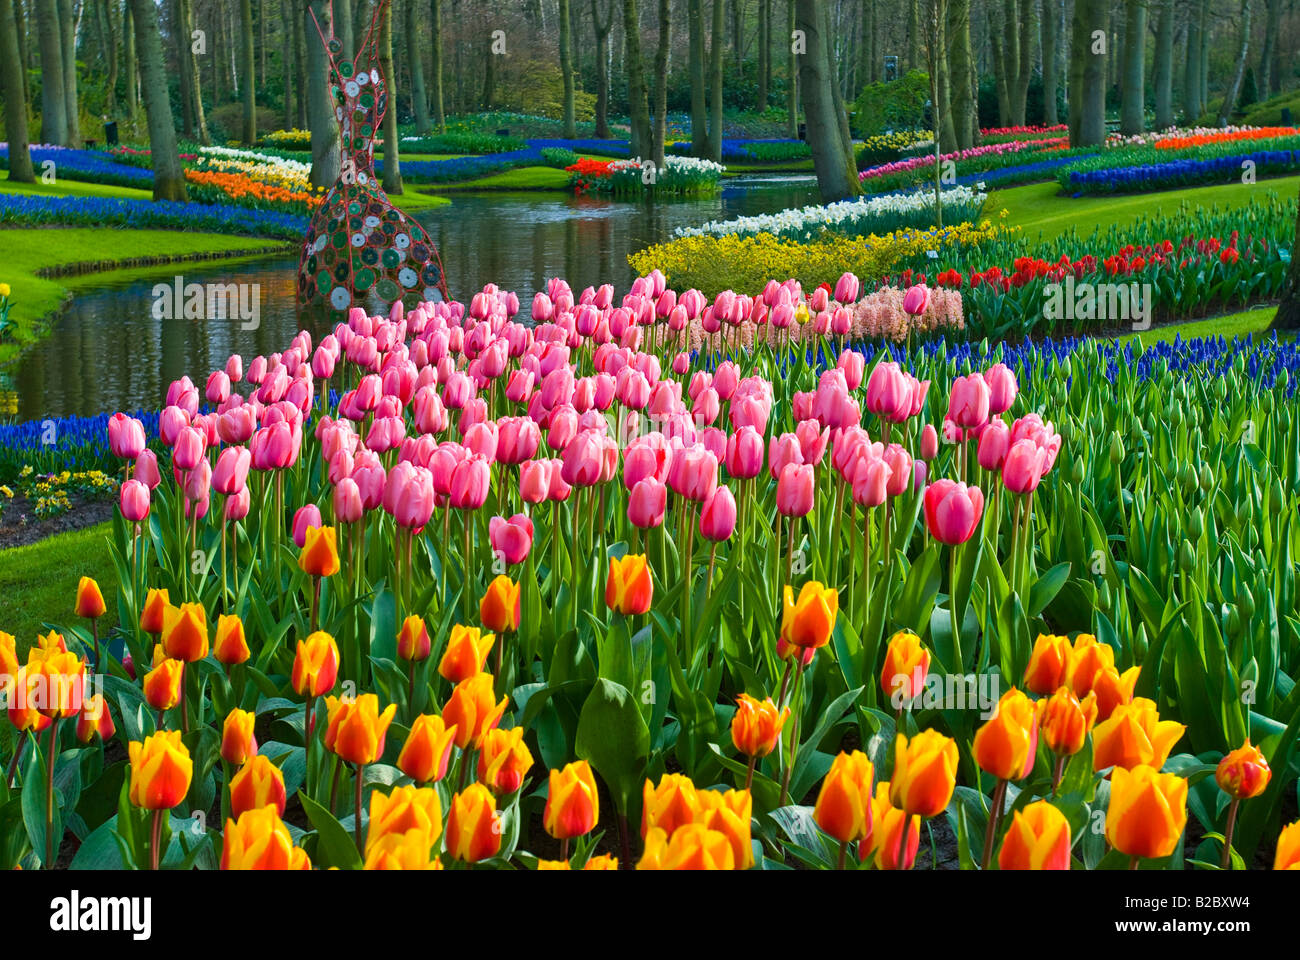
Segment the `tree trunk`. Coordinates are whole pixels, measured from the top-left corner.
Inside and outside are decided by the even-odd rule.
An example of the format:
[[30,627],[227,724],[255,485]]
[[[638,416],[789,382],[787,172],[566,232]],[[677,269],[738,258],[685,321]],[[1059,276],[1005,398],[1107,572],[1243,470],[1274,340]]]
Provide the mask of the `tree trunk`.
[[[392,4],[385,2],[382,9],[378,37],[379,68],[387,87],[387,107],[381,120],[384,143],[382,187],[388,195],[400,195],[405,191],[400,169],[400,152],[397,116],[397,101],[395,93],[397,86],[393,55],[392,30]],[[489,60],[493,59],[493,55],[489,53]]]
[[41,139],[43,143],[64,146],[69,145],[67,116],[67,102],[64,90],[63,48],[60,29],[58,8],[54,0],[36,4],[36,12],[41,64],[41,96],[42,104],[41,127]]
[[1007,125],[1014,126],[1023,122],[1017,118],[1017,95],[1020,72],[1020,52],[1017,7],[1016,0],[1003,0],[1002,60],[1006,81],[1008,99],[1007,116]]
[[[308,24],[303,14],[293,15],[293,30],[294,60],[297,80],[295,91],[295,110],[296,120],[294,126],[301,131],[309,129],[307,107],[310,97],[310,72],[313,66],[306,53],[306,32]],[[297,4],[299,0],[287,0],[292,4]]]
[[1126,0],[1126,8],[1123,83],[1121,101],[1121,133],[1131,136],[1142,133],[1145,128],[1144,116],[1145,100],[1145,44],[1148,17],[1147,0]]
[[652,147],[648,110],[647,94],[640,40],[640,26],[636,0],[624,0],[623,8],[630,126],[631,130],[631,156],[644,157]]
[[444,100],[443,61],[443,42],[441,16],[441,0],[431,0],[432,36],[432,50],[431,73],[433,121],[437,126],[440,134],[446,134],[446,118]]
[[574,74],[571,49],[572,45],[572,34],[570,12],[570,0],[557,0],[558,5],[559,37],[559,57],[563,88],[563,137],[574,140],[577,135],[576,128]]
[[920,41],[920,19],[919,0],[908,0],[907,59],[907,70],[915,70],[921,68]]
[[294,126],[294,75],[298,63],[293,59],[294,47],[292,41],[294,30],[290,10],[291,0],[280,0],[280,11],[284,41],[282,53],[283,108],[282,125],[286,131]]
[[608,139],[612,136],[608,121],[610,88],[609,65],[609,44],[613,20],[613,11],[612,0],[605,0],[605,18],[601,19],[599,9],[599,0],[591,0],[591,8],[595,46],[596,74],[595,136],[600,139]]
[[129,127],[134,128],[138,110],[138,67],[135,44],[134,17],[129,0],[123,10],[123,64],[126,88],[126,119]]
[[1209,54],[1211,43],[1211,0],[1205,0],[1201,12],[1200,32],[1201,36],[1201,63],[1199,69],[1199,74],[1201,82],[1201,99],[1204,109],[1209,110]]
[[725,135],[723,128],[723,64],[725,53],[725,19],[724,0],[713,0],[712,28],[710,42],[710,103],[709,132],[711,153],[709,158],[716,162],[721,162],[722,150],[722,141]]
[[427,93],[424,76],[422,47],[416,5],[416,0],[406,0],[405,9],[405,29],[407,44],[407,52],[411,76],[412,103],[417,135],[426,136],[431,132]]
[[669,57],[671,42],[671,0],[659,0],[658,39],[655,62],[654,130],[653,135],[653,159],[657,173],[662,173],[665,167],[667,120],[667,90]]
[[1265,0],[1266,8],[1266,24],[1259,68],[1257,72],[1260,96],[1261,100],[1269,99],[1276,90],[1280,88],[1284,78],[1274,76],[1273,66],[1276,38],[1279,30],[1282,10],[1282,0]]
[[687,0],[689,53],[692,154],[703,159],[712,156],[708,127],[708,114],[706,96],[706,77],[707,73],[703,13],[703,0]]
[[112,0],[95,0],[95,16],[99,26],[104,48],[106,73],[105,80],[105,115],[112,120],[117,114],[116,88],[119,72],[116,25],[111,6]]
[[771,74],[771,8],[772,0],[758,0],[758,53],[756,106],[760,114],[767,109]]
[[363,32],[359,36],[356,28],[357,18],[361,16],[365,0],[359,0],[354,4],[353,0],[335,0],[333,10],[335,36],[340,40],[342,55],[346,58],[356,58],[360,52],[356,46],[363,41]]
[[254,146],[257,138],[256,121],[256,91],[254,78],[255,62],[254,39],[254,27],[251,0],[240,0],[240,19],[242,36],[240,40],[240,70],[242,85],[242,120],[241,139],[246,146]]
[[1300,212],[1298,212],[1296,228],[1296,239],[1292,246],[1293,254],[1288,272],[1287,280],[1282,299],[1270,329],[1279,330],[1300,330],[1300,256],[1295,256],[1294,252],[1300,250]]
[[[1106,0],[1075,0],[1075,10],[1072,34],[1071,67],[1073,76],[1077,70],[1077,82],[1072,80],[1070,91],[1071,146],[1101,146],[1105,140],[1105,81],[1107,74],[1107,54],[1098,52],[1094,45],[1093,32],[1106,30]],[[1078,116],[1077,135],[1075,130],[1076,112]]]
[[321,33],[330,36],[330,0],[310,0],[302,17],[305,52],[304,64],[306,68],[304,78],[306,119],[311,133],[312,167],[309,179],[313,186],[327,189],[333,187],[339,176],[341,159],[338,128],[330,96],[330,80],[327,52],[316,32],[316,21],[320,24]]
[[1041,23],[1042,65],[1044,93],[1044,122],[1046,126],[1056,126],[1059,122],[1057,103],[1057,93],[1059,85],[1059,77],[1057,67],[1057,19],[1056,0],[1043,0]]
[[1202,113],[1203,103],[1201,97],[1202,86],[1200,74],[1201,60],[1199,52],[1201,48],[1200,21],[1195,8],[1188,19],[1186,54],[1184,68],[1184,90],[1183,103],[1186,122],[1188,126],[1194,125]]
[[189,42],[182,9],[183,0],[171,0],[167,10],[172,26],[171,32],[175,47],[175,51],[178,68],[178,81],[181,112],[182,133],[186,139],[194,139],[193,95],[191,89],[191,78],[186,64]]
[[28,75],[30,60],[29,53],[28,22],[24,12],[23,0],[18,0],[13,6],[13,19],[22,78],[23,95],[26,102],[30,103],[31,96]]
[[129,0],[132,12],[151,153],[151,164],[154,176],[153,200],[187,201],[186,181],[177,148],[174,123],[168,91],[157,8],[154,0]]
[[787,137],[791,139],[797,138],[799,134],[798,107],[799,101],[798,95],[799,73],[795,51],[794,35],[796,27],[796,0],[787,0],[787,27],[785,41],[787,52],[787,94],[786,98],[787,118]]
[[9,181],[35,183],[35,176],[29,148],[27,107],[23,89],[21,60],[18,50],[18,32],[7,28],[14,18],[11,0],[0,0],[0,24],[5,24],[5,29],[0,29],[0,90],[5,100],[5,133],[9,148]]
[[59,25],[62,44],[63,92],[64,90],[67,139],[67,146],[74,147],[81,147],[76,47],[77,20],[73,13],[72,0],[57,0],[59,9]]
[[1218,118],[1220,127],[1226,125],[1236,108],[1236,102],[1240,91],[1249,51],[1252,16],[1252,7],[1251,0],[1242,0],[1240,34],[1238,52],[1233,72]]
[[957,149],[965,150],[974,146],[978,135],[978,118],[970,78],[972,67],[970,24],[971,0],[950,0],[947,29],[950,91],[949,96],[949,108],[952,116]]
[[874,0],[862,0],[859,17],[862,25],[862,38],[859,55],[857,88],[876,82],[876,60],[874,51],[876,28],[876,5]]
[[822,0],[796,0],[796,29],[803,32],[807,48],[800,61],[800,85],[807,128],[807,139],[811,149],[820,192],[823,200],[829,202],[853,196],[860,193],[852,153],[846,154],[835,109],[832,88],[835,83],[835,75],[829,56]]
[[1160,4],[1153,68],[1153,85],[1155,89],[1155,128],[1160,131],[1173,125],[1173,59],[1175,0],[1159,0]]
[[[831,27],[830,6],[825,0],[821,3],[823,16],[823,26],[827,55],[832,77],[831,89],[834,109],[841,137],[843,149],[853,163],[855,155],[855,149],[849,124],[848,113],[836,72],[836,59],[832,40],[835,35]],[[856,182],[856,166],[854,162],[854,178]]]
[[1004,56],[1003,42],[990,14],[988,18],[988,34],[995,79],[998,115],[998,126],[1003,127],[1011,127],[1011,90],[1010,78]]

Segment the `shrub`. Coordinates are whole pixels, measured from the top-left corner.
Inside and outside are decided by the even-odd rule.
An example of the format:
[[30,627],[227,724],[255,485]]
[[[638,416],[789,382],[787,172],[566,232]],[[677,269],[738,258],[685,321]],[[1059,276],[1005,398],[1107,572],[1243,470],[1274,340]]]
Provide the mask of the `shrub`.
[[863,88],[853,106],[855,122],[858,132],[867,136],[895,129],[914,129],[922,126],[926,115],[930,89],[930,80],[927,73],[914,69],[899,80],[869,84]]

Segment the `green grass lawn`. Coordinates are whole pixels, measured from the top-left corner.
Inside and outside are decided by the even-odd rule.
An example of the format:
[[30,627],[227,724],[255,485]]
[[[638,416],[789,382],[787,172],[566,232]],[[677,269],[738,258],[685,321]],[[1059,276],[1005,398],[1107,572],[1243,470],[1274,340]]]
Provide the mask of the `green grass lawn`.
[[43,622],[71,625],[78,623],[73,612],[77,584],[81,575],[96,578],[109,610],[99,624],[101,637],[117,624],[116,598],[119,583],[106,545],[111,525],[107,522],[86,529],[56,535],[33,544],[0,551],[0,630],[14,634],[21,658],[37,636]]
[[446,184],[429,185],[427,189],[442,191],[485,190],[561,190],[567,187],[569,175],[563,169],[541,166],[524,166],[476,179]]
[[61,179],[53,183],[38,182],[33,184],[15,182],[5,179],[0,181],[0,192],[7,193],[33,195],[94,197],[120,199],[141,199],[150,200],[153,194],[150,190]]
[[1026,238],[1054,239],[1074,229],[1080,237],[1088,237],[1096,227],[1104,230],[1113,225],[1128,223],[1145,216],[1175,213],[1184,202],[1196,207],[1238,208],[1248,206],[1264,193],[1271,191],[1283,197],[1293,197],[1300,186],[1300,176],[1258,181],[1255,185],[1240,184],[1222,185],[1138,195],[1074,197],[1062,195],[1056,181],[990,192],[986,212],[994,215],[1005,207],[1010,213],[1005,223],[1022,226]]

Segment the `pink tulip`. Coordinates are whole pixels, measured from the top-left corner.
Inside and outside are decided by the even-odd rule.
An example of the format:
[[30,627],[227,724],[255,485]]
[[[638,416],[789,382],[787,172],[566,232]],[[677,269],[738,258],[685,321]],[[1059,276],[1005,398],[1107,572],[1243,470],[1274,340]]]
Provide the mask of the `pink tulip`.
[[879,443],[863,443],[859,449],[859,455],[856,459],[851,477],[853,501],[864,508],[878,507],[885,502],[893,470],[883,455],[884,447]]
[[647,476],[637,481],[630,491],[627,512],[628,520],[639,529],[648,529],[662,525],[666,508],[667,486],[653,476]]
[[768,449],[768,458],[769,472],[773,479],[779,479],[785,466],[791,463],[798,465],[804,463],[801,444],[797,435],[793,433],[786,433],[772,439]]
[[161,483],[161,476],[157,462],[156,454],[152,450],[144,449],[136,458],[133,470],[133,477],[144,483],[152,491]]
[[296,546],[301,550],[305,544],[308,528],[319,528],[323,525],[319,508],[314,504],[310,503],[299,508],[295,513],[292,528],[292,537]]
[[829,441],[830,431],[828,427],[823,428],[817,420],[805,420],[797,424],[795,435],[798,441],[802,457],[802,462],[808,464],[819,465],[824,455]]
[[238,522],[246,518],[250,510],[251,502],[251,491],[246,485],[235,495],[225,498],[223,518],[228,522]]
[[895,362],[885,360],[874,367],[867,384],[866,406],[868,410],[883,420],[894,423],[901,423],[911,415],[913,392],[907,377]]
[[561,474],[565,483],[570,486],[591,486],[598,482],[603,464],[603,449],[596,434],[590,430],[576,434],[564,448],[561,455],[562,467]]
[[983,512],[984,498],[981,489],[947,479],[941,479],[924,488],[923,505],[929,531],[939,542],[954,546],[964,543],[972,537],[977,529]]
[[737,519],[737,506],[733,495],[727,486],[720,484],[702,505],[700,517],[700,531],[703,536],[711,541],[720,542],[729,539],[734,531]]
[[210,495],[212,471],[207,459],[200,459],[195,468],[188,470],[185,476],[185,495],[188,500],[196,502],[207,501]]
[[213,487],[220,493],[227,496],[236,494],[246,483],[248,472],[251,465],[251,452],[245,447],[226,447],[219,456],[213,475]]
[[758,476],[762,471],[764,455],[764,441],[762,436],[753,426],[742,426],[728,438],[725,460],[727,472],[733,479],[751,479]]
[[204,432],[193,427],[185,427],[179,433],[173,448],[173,464],[177,469],[186,471],[194,469],[203,459],[206,443]]
[[847,272],[841,275],[834,288],[834,299],[843,305],[851,304],[857,301],[860,289],[860,281],[854,274]]
[[988,422],[990,414],[990,388],[982,375],[974,373],[968,375],[957,377],[953,384],[949,400],[947,417],[963,428],[968,429],[982,426]]
[[226,411],[221,414],[217,424],[219,436],[223,443],[236,445],[247,443],[252,436],[257,426],[256,409],[252,404],[242,404],[237,407]]
[[358,485],[364,510],[373,510],[382,504],[387,479],[384,469],[377,455],[370,451],[362,449],[356,454],[354,467],[350,478]]
[[550,460],[529,460],[520,464],[520,497],[525,502],[535,504],[545,502],[548,498],[550,483]]
[[364,512],[359,485],[348,476],[339,481],[334,488],[332,499],[334,514],[337,521],[341,523],[357,523],[362,517]]
[[899,444],[891,443],[885,449],[883,453],[884,458],[891,468],[891,474],[887,486],[887,494],[893,498],[901,495],[908,490],[908,481],[912,474],[912,459],[909,453]]
[[231,382],[236,383],[241,381],[243,377],[243,368],[242,357],[238,354],[232,354],[228,359],[226,364],[225,371],[227,376]]
[[925,313],[929,306],[931,298],[931,291],[925,284],[918,284],[908,289],[904,298],[903,310],[911,316],[918,316]]
[[990,422],[980,435],[977,450],[977,461],[983,469],[992,471],[1001,470],[1010,446],[1010,429],[1002,419],[996,418]]
[[499,516],[492,517],[489,522],[489,538],[494,555],[502,559],[508,564],[520,564],[527,558],[533,544],[534,528],[531,519],[523,514],[516,514],[507,519]]
[[120,491],[120,507],[122,515],[128,522],[137,523],[146,519],[149,513],[151,496],[149,487],[139,480],[132,479],[124,482]]
[[230,377],[223,371],[218,370],[211,373],[206,383],[205,394],[206,398],[210,403],[219,404],[228,399],[231,393]]
[[174,446],[181,430],[189,426],[191,417],[186,411],[176,405],[168,405],[159,414],[159,436],[163,443],[169,447]]
[[668,483],[675,493],[687,499],[703,503],[716,488],[717,484],[718,461],[716,456],[702,445],[697,443],[674,454],[670,470]]
[[991,415],[996,416],[1009,410],[1013,403],[1018,392],[1018,384],[1014,372],[1003,363],[997,363],[984,371],[983,376],[990,389],[990,401],[989,410]]
[[862,354],[854,350],[847,350],[839,355],[836,366],[844,375],[847,389],[851,391],[858,389],[864,376],[865,370],[865,360]]
[[485,502],[490,484],[490,471],[488,461],[481,457],[470,455],[458,464],[452,474],[451,480],[450,501],[454,508],[463,510],[480,508]]
[[1037,487],[1045,471],[1047,451],[1029,439],[1021,439],[1012,444],[1006,454],[1002,469],[1003,482],[1007,489],[1013,493],[1021,494],[1032,493]]
[[796,462],[787,462],[781,472],[778,480],[777,495],[777,508],[781,515],[791,517],[804,517],[812,510],[814,499],[814,468],[810,465],[801,465]]
[[116,412],[108,421],[108,432],[110,448],[114,456],[126,460],[135,460],[146,447],[146,439],[143,425],[140,420]]

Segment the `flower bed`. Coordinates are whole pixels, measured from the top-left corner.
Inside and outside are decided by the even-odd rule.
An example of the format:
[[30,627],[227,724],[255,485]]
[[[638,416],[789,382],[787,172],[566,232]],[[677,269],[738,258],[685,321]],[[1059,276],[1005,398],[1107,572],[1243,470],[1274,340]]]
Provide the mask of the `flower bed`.
[[105,198],[32,196],[15,194],[0,194],[0,224],[24,226],[55,225],[85,225],[150,229],[171,229],[234,234],[296,240],[302,236],[307,224],[307,217],[277,210],[262,210],[225,205]]
[[637,197],[651,194],[661,197],[681,197],[705,195],[716,191],[721,176],[725,169],[722,165],[692,157],[666,156],[663,170],[655,170],[652,164],[639,158],[624,160],[602,160],[584,157],[564,168],[570,175],[569,186],[578,194],[589,192],[607,193],[617,197]]
[[1300,150],[1263,150],[1249,153],[1228,155],[1201,160],[1187,158],[1167,162],[1083,170],[1071,169],[1058,175],[1075,196],[1099,194],[1144,192],[1190,186],[1240,181],[1247,164],[1252,165],[1255,175],[1285,175],[1300,170]]

